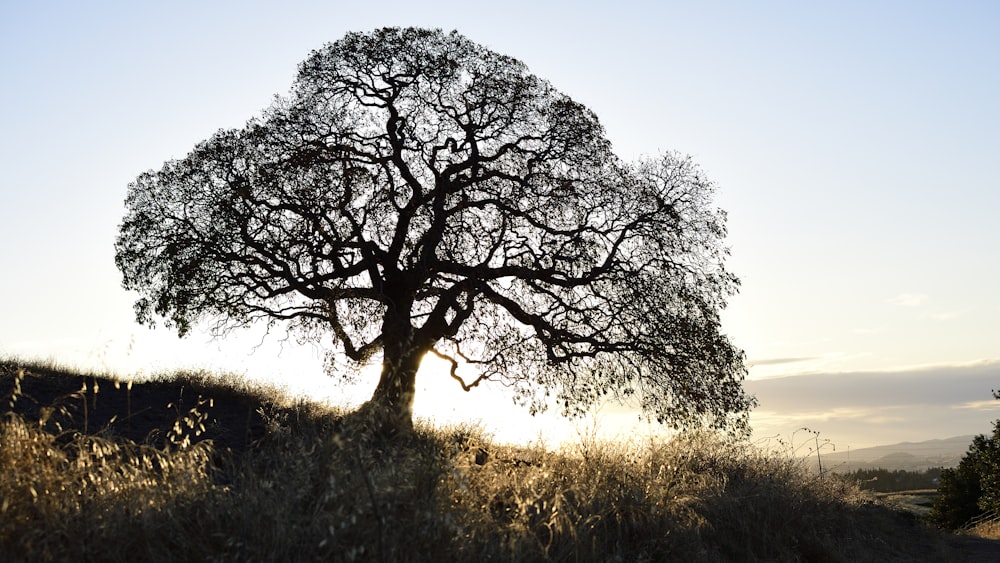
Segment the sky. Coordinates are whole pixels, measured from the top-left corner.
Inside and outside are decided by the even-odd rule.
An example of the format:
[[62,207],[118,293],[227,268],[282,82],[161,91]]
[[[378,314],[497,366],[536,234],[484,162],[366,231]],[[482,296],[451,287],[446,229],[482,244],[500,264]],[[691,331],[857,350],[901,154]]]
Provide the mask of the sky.
[[[599,116],[617,152],[625,158],[671,150],[690,155],[718,185],[716,204],[728,212],[730,268],[743,282],[723,315],[723,329],[748,356],[748,389],[761,400],[751,419],[759,437],[790,434],[806,425],[844,448],[989,432],[1000,411],[990,392],[1000,386],[1000,75],[1000,4],[986,1],[678,2],[328,2],[40,2],[8,0],[0,4],[0,334],[0,355],[40,358],[137,377],[182,366],[229,371],[288,384],[289,389],[334,401],[362,401],[376,383],[370,377],[347,389],[322,374],[322,350],[256,332],[215,342],[202,330],[181,341],[168,331],[137,326],[112,255],[127,186],[138,174],[181,156],[220,128],[240,127],[291,86],[298,64],[313,50],[348,33],[388,26],[452,28],[488,48],[514,57]],[[501,388],[462,392],[431,364],[419,377],[416,414],[439,421],[474,420],[501,439],[557,439],[595,427],[634,436],[636,415],[627,408],[608,406],[580,426],[514,409]]]

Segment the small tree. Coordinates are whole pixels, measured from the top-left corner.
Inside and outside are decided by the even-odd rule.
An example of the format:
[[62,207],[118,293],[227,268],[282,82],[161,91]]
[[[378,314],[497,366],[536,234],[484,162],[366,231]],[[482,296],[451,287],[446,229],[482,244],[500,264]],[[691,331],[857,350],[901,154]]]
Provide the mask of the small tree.
[[[935,499],[930,517],[934,523],[946,529],[953,530],[963,527],[973,519],[987,512],[1000,513],[1000,420],[996,420],[992,436],[977,435],[957,467],[944,469],[941,476],[938,496]],[[994,391],[994,399],[1000,399],[1000,394]]]
[[[381,356],[382,373],[371,400],[361,409],[371,423],[388,433],[409,429],[416,374],[422,358],[430,352],[451,362],[451,375],[466,391],[486,380],[498,380],[516,389],[518,398],[536,410],[553,391],[568,414],[578,413],[603,397],[639,396],[643,410],[662,422],[743,430],[753,400],[742,391],[743,356],[720,331],[719,312],[739,283],[724,267],[724,213],[709,206],[714,187],[689,159],[670,154],[629,164],[616,159],[595,115],[531,73],[520,62],[476,45],[455,32],[390,28],[367,34],[354,33],[313,53],[301,65],[292,91],[239,130],[221,130],[186,156],[139,176],[129,187],[115,254],[126,288],[141,294],[135,306],[138,322],[151,323],[160,316],[183,336],[198,320],[213,319],[217,333],[259,321],[287,321],[307,340],[330,334],[344,356],[360,364]],[[462,361],[478,368],[476,377],[467,382],[457,371]]]

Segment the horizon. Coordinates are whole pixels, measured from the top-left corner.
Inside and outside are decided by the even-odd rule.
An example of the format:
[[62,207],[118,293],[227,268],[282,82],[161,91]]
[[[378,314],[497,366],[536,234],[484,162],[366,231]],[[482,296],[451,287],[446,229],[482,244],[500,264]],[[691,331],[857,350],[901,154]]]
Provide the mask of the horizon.
[[[184,2],[167,6],[49,4],[0,6],[0,70],[10,87],[0,93],[2,186],[0,258],[7,274],[0,277],[0,353],[137,375],[182,367],[238,372],[325,400],[358,401],[375,389],[372,378],[342,389],[322,374],[322,350],[254,330],[215,342],[202,327],[182,342],[170,331],[134,325],[132,295],[121,289],[112,249],[127,185],[141,172],[183,155],[220,128],[241,126],[291,86],[296,67],[311,51],[350,32],[398,24],[456,29],[471,40],[523,62],[536,74],[596,113],[623,159],[670,149],[691,155],[718,187],[715,204],[728,213],[729,268],[744,282],[723,313],[723,330],[747,353],[748,389],[762,400],[750,419],[758,435],[790,434],[804,425],[850,448],[987,433],[1000,410],[990,391],[1000,387],[1000,299],[997,295],[1000,192],[993,164],[1000,153],[1000,79],[989,71],[1000,66],[1000,6],[978,1],[946,6],[897,2],[802,6],[786,1],[751,7],[734,2],[646,4],[511,3],[499,11],[450,2],[385,2],[376,8],[292,1],[277,9],[261,4]],[[488,431],[529,441],[548,429],[555,435],[575,432],[557,419],[530,417],[496,386],[465,393],[438,369],[418,374],[415,414],[445,421],[479,419]],[[635,436],[634,409],[605,406],[597,418],[610,435]]]
[[[470,424],[495,443],[510,445],[538,444],[546,447],[573,448],[593,440],[621,445],[642,446],[651,440],[664,437],[669,439],[675,433],[648,421],[636,421],[632,424],[619,424],[609,432],[601,426],[601,412],[591,413],[576,419],[567,419],[548,411],[529,419],[556,423],[547,432],[545,427],[537,424],[530,425],[527,432],[536,432],[530,440],[524,440],[525,433],[486,427],[481,418],[443,414],[439,411],[427,410],[415,416],[415,422],[432,424],[435,428],[460,427]],[[367,387],[335,386],[330,388],[335,394],[327,395],[302,385],[289,385],[289,380],[246,377],[241,373],[222,370],[211,370],[195,366],[180,366],[175,371],[199,373],[224,385],[248,383],[258,389],[275,389],[287,400],[303,399],[334,408],[354,407],[349,400],[362,401],[367,399]],[[0,356],[0,362],[7,361],[25,367],[25,374],[33,374],[32,365],[69,374],[143,384],[173,374],[172,370],[126,374],[66,364],[52,358],[47,359]],[[907,453],[906,446],[918,446],[962,440],[962,454],[976,435],[993,433],[988,429],[981,432],[871,444],[858,447],[834,442],[821,431],[817,431],[823,458],[876,451],[884,456],[887,448],[900,447],[899,452]],[[812,428],[798,427],[787,432],[770,435],[755,435],[751,440],[766,451],[793,452],[795,456],[803,458],[814,457]],[[612,415],[635,415],[638,411],[619,408],[611,403]],[[355,396],[345,399],[345,389],[356,391]],[[525,410],[511,405],[512,413]],[[770,379],[780,379],[793,376],[776,376]]]

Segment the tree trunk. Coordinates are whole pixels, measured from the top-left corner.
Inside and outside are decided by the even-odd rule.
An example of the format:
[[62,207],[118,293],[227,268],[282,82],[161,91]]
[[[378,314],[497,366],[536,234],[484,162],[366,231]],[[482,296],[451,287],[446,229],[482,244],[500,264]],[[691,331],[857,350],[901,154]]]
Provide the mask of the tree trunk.
[[426,350],[421,349],[407,352],[400,355],[392,355],[386,348],[380,379],[372,397],[363,408],[367,410],[367,424],[370,430],[379,435],[389,437],[408,433],[413,430],[412,409],[415,392],[415,379],[421,361]]
[[383,358],[380,380],[371,398],[351,418],[360,425],[359,430],[382,437],[391,437],[412,433],[413,425],[412,409],[414,400],[416,375],[423,358],[435,341],[420,333],[412,324],[411,312],[415,289],[412,278],[404,276],[397,280],[385,282],[383,290],[390,305],[384,313],[381,338]]
[[363,430],[385,438],[409,433],[413,430],[412,409],[415,391],[415,383],[416,375],[423,357],[429,349],[429,345],[416,341],[415,333],[408,316],[402,318],[389,312],[386,317],[383,327],[383,361],[380,379],[371,399],[364,404],[355,415]]

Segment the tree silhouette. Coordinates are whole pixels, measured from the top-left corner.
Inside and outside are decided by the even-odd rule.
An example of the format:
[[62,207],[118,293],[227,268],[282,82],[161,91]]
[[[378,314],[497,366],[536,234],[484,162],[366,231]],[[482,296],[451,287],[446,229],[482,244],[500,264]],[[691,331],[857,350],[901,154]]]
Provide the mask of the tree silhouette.
[[[933,522],[946,529],[953,530],[964,527],[985,514],[1000,515],[1000,418],[994,422],[993,432],[989,435],[982,434],[975,436],[972,443],[957,467],[943,469],[938,494],[934,501],[930,517]],[[993,397],[1000,400],[1000,392],[994,390]]]
[[[382,359],[381,377],[371,399],[361,410],[375,429],[391,433],[409,429],[416,374],[422,358],[431,352],[451,362],[451,375],[466,391],[489,379],[510,385],[522,403],[539,409],[553,392],[568,414],[580,413],[600,398],[637,396],[645,412],[661,422],[742,430],[754,400],[742,391],[743,356],[720,331],[719,312],[739,283],[724,267],[725,213],[710,206],[714,187],[690,160],[671,153],[632,164],[617,159],[595,115],[528,71],[523,63],[481,47],[453,31],[387,28],[366,34],[353,33],[312,53],[301,65],[291,92],[241,129],[219,131],[183,158],[141,175],[129,186],[125,214],[116,244],[116,261],[127,289],[138,291],[137,321],[151,325],[161,317],[182,336],[199,320],[212,320],[218,332],[260,321],[286,321],[306,340],[332,335],[339,352],[357,364]],[[462,363],[471,365],[476,377],[459,375]],[[329,360],[330,371],[344,368]]]

